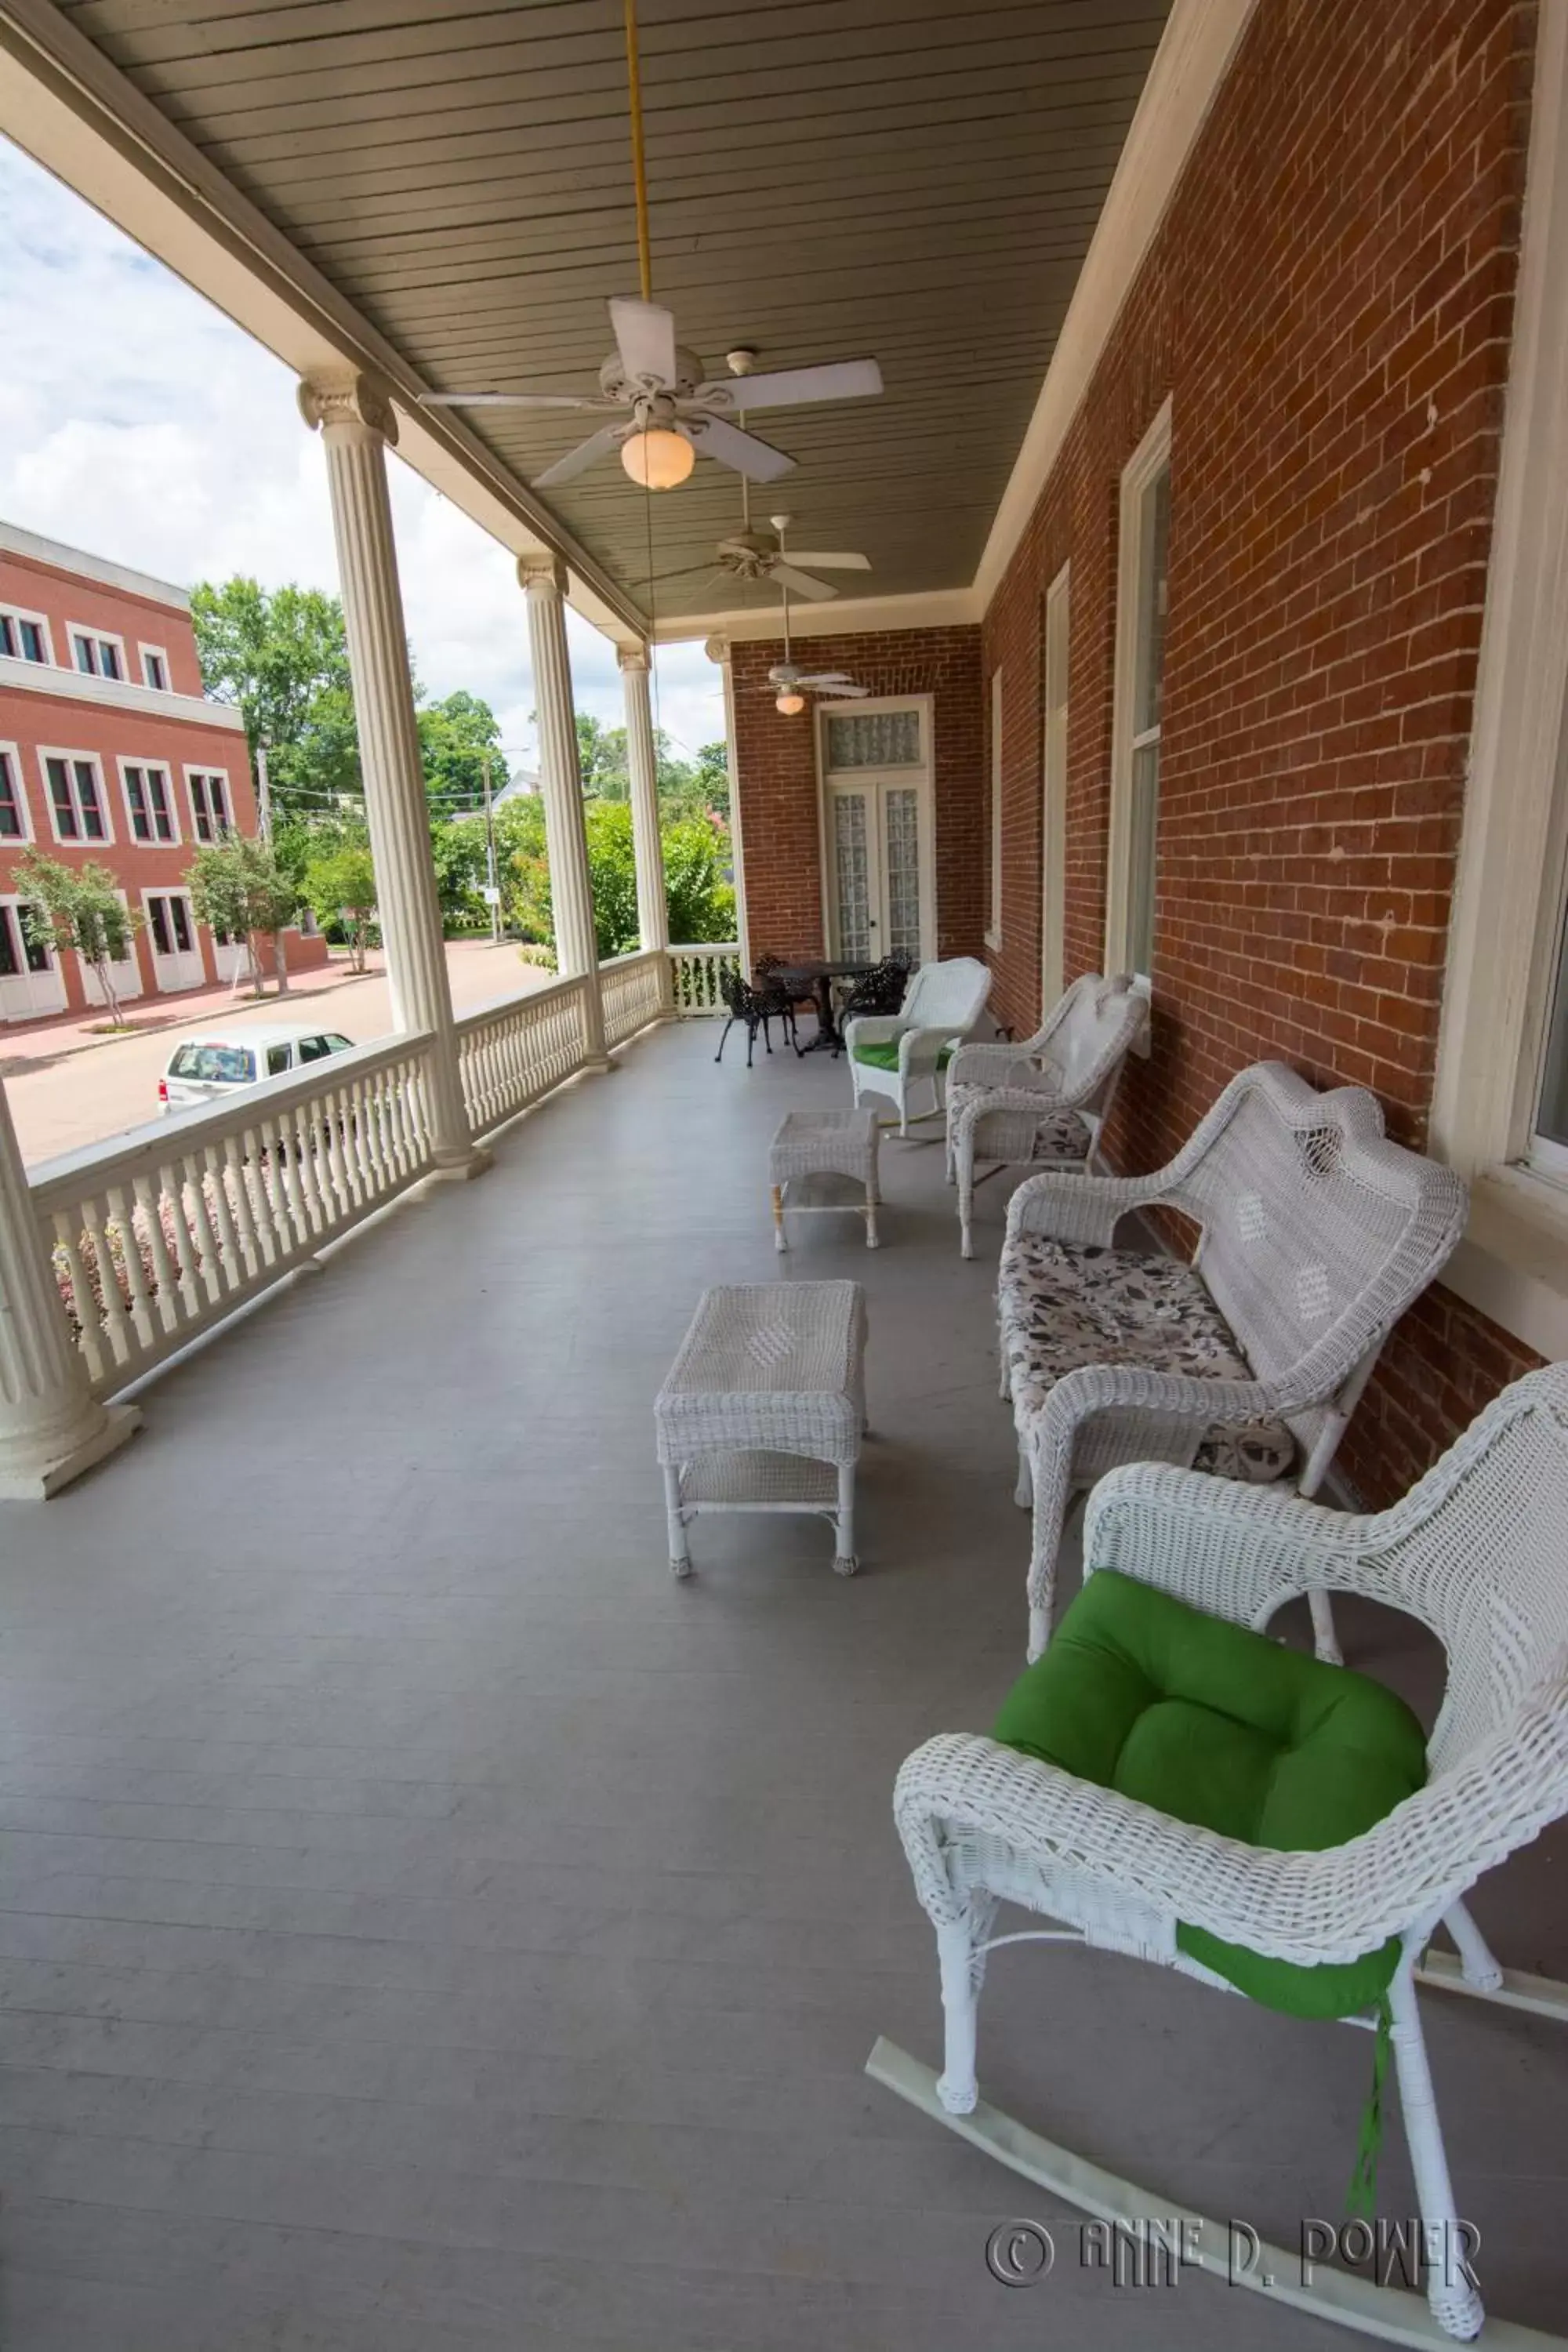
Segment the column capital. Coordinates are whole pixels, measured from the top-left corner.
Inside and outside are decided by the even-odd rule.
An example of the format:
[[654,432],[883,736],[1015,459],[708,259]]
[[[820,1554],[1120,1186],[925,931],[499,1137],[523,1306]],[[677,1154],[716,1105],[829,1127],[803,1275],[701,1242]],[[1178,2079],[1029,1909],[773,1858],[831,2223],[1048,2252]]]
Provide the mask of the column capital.
[[731,656],[731,646],[730,638],[723,633],[708,637],[704,643],[704,653],[710,660],[722,667],[730,663]]
[[566,566],[550,550],[538,550],[521,555],[517,562],[517,574],[520,584],[525,592],[551,587],[559,596],[565,596],[567,585]]
[[310,430],[338,425],[355,425],[369,431],[392,446],[397,445],[398,425],[388,391],[373,378],[357,372],[345,371],[341,374],[324,374],[304,378],[298,383],[297,397],[301,417]]
[[616,655],[618,665],[623,673],[646,672],[650,668],[650,649],[645,642],[628,645],[616,645]]

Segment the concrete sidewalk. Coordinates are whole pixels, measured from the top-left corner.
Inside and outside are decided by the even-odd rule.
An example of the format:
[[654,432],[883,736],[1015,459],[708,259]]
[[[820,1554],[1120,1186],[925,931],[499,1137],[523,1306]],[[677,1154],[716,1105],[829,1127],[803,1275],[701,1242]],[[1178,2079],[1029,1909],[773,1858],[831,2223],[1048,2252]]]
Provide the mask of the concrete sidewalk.
[[[126,1010],[132,1027],[118,1036],[93,1035],[89,1020],[66,1020],[0,1032],[0,1067],[25,1160],[29,1165],[117,1135],[159,1115],[158,1081],[176,1044],[188,1035],[253,1027],[320,1022],[364,1045],[393,1033],[390,985],[377,958],[364,976],[351,973],[345,960],[292,984],[286,997],[236,995],[226,987],[164,999],[139,1000]],[[513,946],[467,940],[447,942],[447,958],[455,1009],[461,1013],[499,999],[550,984],[552,974],[520,960]]]

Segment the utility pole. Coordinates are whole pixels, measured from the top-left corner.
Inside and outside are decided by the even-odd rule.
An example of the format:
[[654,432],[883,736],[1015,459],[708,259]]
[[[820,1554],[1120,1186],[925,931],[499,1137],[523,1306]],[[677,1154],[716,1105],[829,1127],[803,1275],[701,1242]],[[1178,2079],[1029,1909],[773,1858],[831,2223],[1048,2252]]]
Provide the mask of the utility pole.
[[268,747],[264,742],[257,745],[256,761],[258,784],[258,826],[261,836],[269,840],[272,829],[270,792],[268,761]]
[[482,766],[487,849],[487,898],[489,906],[492,946],[500,945],[500,917],[491,792],[491,761],[489,748],[482,752]]

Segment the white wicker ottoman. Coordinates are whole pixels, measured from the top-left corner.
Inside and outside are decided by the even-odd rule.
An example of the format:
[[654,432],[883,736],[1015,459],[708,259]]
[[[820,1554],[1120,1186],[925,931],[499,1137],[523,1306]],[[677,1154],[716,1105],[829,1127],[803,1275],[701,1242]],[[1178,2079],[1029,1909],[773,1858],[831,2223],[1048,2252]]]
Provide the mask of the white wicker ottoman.
[[865,1423],[864,1357],[866,1321],[864,1293],[858,1283],[833,1281],[710,1287],[704,1295],[655,1405],[658,1457],[664,1470],[671,1570],[679,1577],[691,1572],[686,1525],[700,1511],[802,1512],[833,1519],[836,1528],[835,1571],[848,1576],[856,1570],[853,1525],[855,1473]]
[[878,1173],[879,1120],[875,1109],[856,1108],[816,1111],[795,1110],[786,1115],[773,1134],[769,1150],[769,1174],[777,1251],[787,1249],[784,1213],[848,1212],[865,1215],[868,1248],[879,1246],[877,1219],[879,1198]]

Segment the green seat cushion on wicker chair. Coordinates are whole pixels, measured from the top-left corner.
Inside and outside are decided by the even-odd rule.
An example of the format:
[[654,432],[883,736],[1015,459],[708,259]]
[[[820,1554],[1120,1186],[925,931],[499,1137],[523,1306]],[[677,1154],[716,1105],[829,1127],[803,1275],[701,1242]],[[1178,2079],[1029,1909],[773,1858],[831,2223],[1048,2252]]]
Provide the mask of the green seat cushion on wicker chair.
[[[1364,1832],[1426,1782],[1425,1738],[1417,1719],[1394,1693],[1363,1675],[1298,1652],[1109,1570],[1093,1574],[1066,1612],[1046,1654],[1013,1685],[992,1730],[996,1741],[1187,1822],[1255,1846],[1281,1851],[1322,1851]],[[1177,1948],[1262,2003],[1298,2015],[1335,2018],[1378,2002],[1398,1961],[1397,1937],[1348,1963],[1295,1964],[1261,1955],[1194,1927],[1178,1925]]]
[[[852,1050],[852,1058],[863,1064],[895,1072],[900,1067],[899,1039],[864,1040],[856,1042]],[[944,1045],[938,1050],[937,1067],[944,1070],[952,1059],[954,1048],[952,1045]]]

